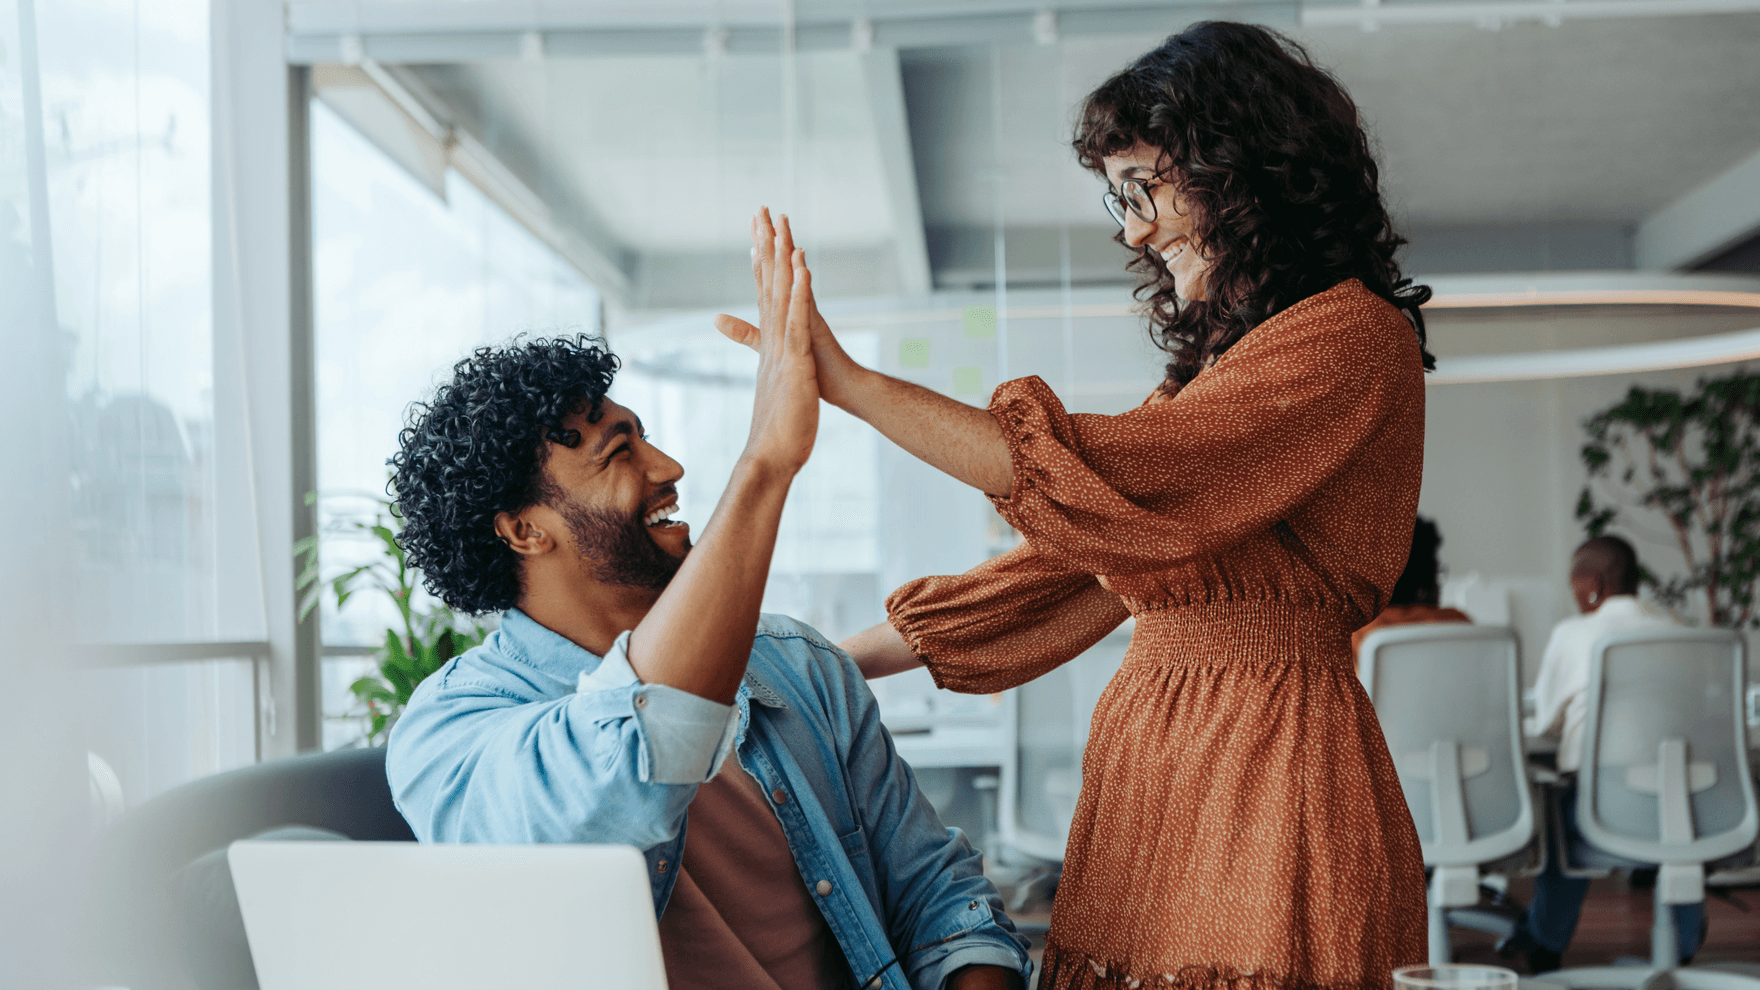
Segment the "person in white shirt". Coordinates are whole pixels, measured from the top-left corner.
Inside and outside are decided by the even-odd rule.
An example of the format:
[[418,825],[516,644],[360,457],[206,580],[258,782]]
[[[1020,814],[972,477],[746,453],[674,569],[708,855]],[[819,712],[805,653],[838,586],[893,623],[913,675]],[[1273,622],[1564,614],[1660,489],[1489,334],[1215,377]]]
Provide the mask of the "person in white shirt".
[[[1536,683],[1536,711],[1529,733],[1560,738],[1556,764],[1563,780],[1551,795],[1559,804],[1564,836],[1548,836],[1549,848],[1545,870],[1536,880],[1535,894],[1512,935],[1497,946],[1503,956],[1525,953],[1531,974],[1557,969],[1573,935],[1590,881],[1564,875],[1560,861],[1584,842],[1576,825],[1576,773],[1581,765],[1592,649],[1597,640],[1611,632],[1678,625],[1668,613],[1636,597],[1641,571],[1635,551],[1624,539],[1602,535],[1585,542],[1572,554],[1570,585],[1580,615],[1561,620],[1550,635]],[[1676,905],[1673,910],[1684,961],[1691,958],[1704,936],[1703,904]]]
[[1535,687],[1536,711],[1531,734],[1558,737],[1557,770],[1572,773],[1580,768],[1592,648],[1599,638],[1616,631],[1671,627],[1678,624],[1665,610],[1636,598],[1640,570],[1634,549],[1620,537],[1604,536],[1588,540],[1573,554],[1570,584],[1580,615],[1561,620],[1551,632]]

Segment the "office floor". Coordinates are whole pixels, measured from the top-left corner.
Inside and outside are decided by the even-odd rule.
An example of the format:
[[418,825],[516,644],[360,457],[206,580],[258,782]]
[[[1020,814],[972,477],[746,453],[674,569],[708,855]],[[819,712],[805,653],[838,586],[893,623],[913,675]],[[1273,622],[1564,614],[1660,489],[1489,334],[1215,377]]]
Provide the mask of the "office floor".
[[[1592,881],[1575,936],[1562,961],[1565,967],[1609,965],[1622,958],[1648,957],[1653,910],[1653,892],[1649,889],[1634,889],[1622,875]],[[1722,890],[1727,896],[1712,896],[1707,899],[1707,938],[1693,962],[1760,962],[1760,887]],[[1520,968],[1518,963],[1500,962],[1492,947],[1493,938],[1480,932],[1455,931],[1455,961],[1492,963]],[[1532,894],[1532,880],[1518,880],[1511,883],[1510,897],[1525,904]]]
[[[1610,965],[1622,958],[1648,957],[1653,900],[1650,889],[1633,889],[1622,875],[1592,882],[1573,942],[1563,959],[1566,967]],[[1708,933],[1694,963],[1731,962],[1760,962],[1760,886],[1725,891],[1729,897],[1713,896],[1707,902]],[[1494,950],[1492,936],[1459,928],[1453,932],[1456,962],[1479,962],[1521,969],[1520,961],[1499,959]],[[1044,946],[1044,930],[1049,921],[1049,904],[1041,904],[1030,910],[1011,915],[1032,937],[1032,956],[1037,967]],[[1510,897],[1524,905],[1532,895],[1532,880],[1518,880],[1511,884]]]

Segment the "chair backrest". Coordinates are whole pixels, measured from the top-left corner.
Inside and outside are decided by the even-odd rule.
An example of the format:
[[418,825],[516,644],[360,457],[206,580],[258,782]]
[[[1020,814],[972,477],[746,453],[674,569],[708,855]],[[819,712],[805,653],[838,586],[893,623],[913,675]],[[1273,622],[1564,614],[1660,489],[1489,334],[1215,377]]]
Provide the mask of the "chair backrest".
[[1462,866],[1486,863],[1515,854],[1533,840],[1536,824],[1520,736],[1520,688],[1516,637],[1508,628],[1455,624],[1415,624],[1378,629],[1365,638],[1360,650],[1359,673],[1375,707],[1419,836],[1426,866]]
[[203,778],[166,792],[130,810],[96,837],[83,865],[87,926],[105,980],[142,990],[163,986],[188,986],[181,872],[205,854],[228,847],[232,842],[281,826],[305,825],[339,833],[355,840],[415,840],[394,804],[384,769],[385,749],[368,748],[309,754],[275,760]]
[[1603,637],[1592,647],[1583,758],[1578,791],[1578,826],[1590,844],[1625,858],[1652,863],[1702,863],[1738,852],[1756,839],[1760,818],[1747,760],[1743,700],[1746,684],[1745,643],[1740,634],[1729,630],[1676,629],[1618,632]]
[[1062,860],[1082,777],[1082,757],[1098,698],[1122,662],[1133,626],[1128,623],[1073,660],[1006,694],[1004,717],[1004,762],[1001,768],[998,808],[998,832],[1003,844],[1038,859]]
[[[646,862],[634,847],[615,845],[460,845],[393,842],[244,842],[232,844],[228,857],[261,990],[478,990],[485,987],[555,990],[613,987],[622,990],[666,990],[666,982]],[[362,916],[362,892],[371,892],[372,913]]]

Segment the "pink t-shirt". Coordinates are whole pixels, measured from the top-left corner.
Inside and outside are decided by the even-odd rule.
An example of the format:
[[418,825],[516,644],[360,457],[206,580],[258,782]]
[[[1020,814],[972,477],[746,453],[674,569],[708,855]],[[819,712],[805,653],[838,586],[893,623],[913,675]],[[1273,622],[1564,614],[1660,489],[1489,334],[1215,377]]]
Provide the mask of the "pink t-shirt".
[[781,826],[757,782],[730,758],[715,779],[701,786],[691,804],[681,872],[659,927],[668,982],[674,990],[826,990],[851,986],[850,971],[835,938],[798,871]]

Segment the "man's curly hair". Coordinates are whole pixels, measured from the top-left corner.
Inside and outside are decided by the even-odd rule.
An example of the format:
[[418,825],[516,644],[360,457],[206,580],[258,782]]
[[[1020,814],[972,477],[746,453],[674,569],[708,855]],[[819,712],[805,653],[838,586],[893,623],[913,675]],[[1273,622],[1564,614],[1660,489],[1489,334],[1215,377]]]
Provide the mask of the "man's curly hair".
[[1136,295],[1145,302],[1154,342],[1170,355],[1163,389],[1174,393],[1258,324],[1296,302],[1353,278],[1405,313],[1417,332],[1425,369],[1433,369],[1420,308],[1432,293],[1403,277],[1394,253],[1403,244],[1382,201],[1376,162],[1354,103],[1339,83],[1295,42],[1259,26],[1207,21],[1174,36],[1095,89],[1081,104],[1073,145],[1083,166],[1104,176],[1104,159],[1142,144],[1162,151],[1161,173],[1191,206],[1196,244],[1210,264],[1205,282],[1207,301],[1180,301],[1165,263],[1146,244],[1128,268],[1144,276]]
[[581,442],[580,432],[563,428],[562,419],[585,406],[589,422],[596,422],[620,361],[594,337],[576,336],[513,341],[502,347],[482,347],[454,366],[452,381],[440,387],[429,402],[413,404],[399,438],[400,450],[388,461],[394,472],[389,488],[404,526],[398,539],[411,565],[422,571],[426,588],[455,610],[474,614],[504,610],[516,605],[521,589],[518,556],[493,531],[497,513],[519,511],[553,497],[543,473],[550,442],[573,448]]

